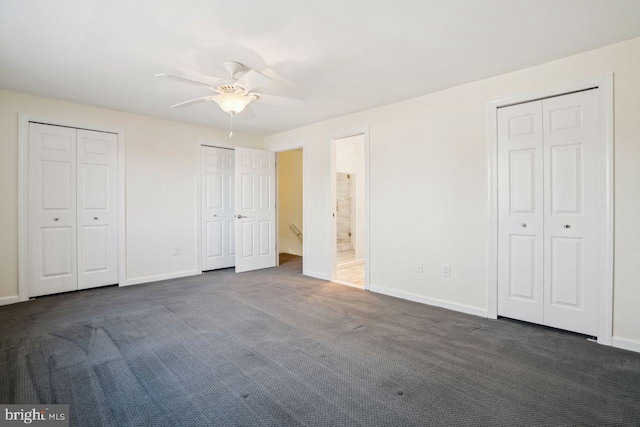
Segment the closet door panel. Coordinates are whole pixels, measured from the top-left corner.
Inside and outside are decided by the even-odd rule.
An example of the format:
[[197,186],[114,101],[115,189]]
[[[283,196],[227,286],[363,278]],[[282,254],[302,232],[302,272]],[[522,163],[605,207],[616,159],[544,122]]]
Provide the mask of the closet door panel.
[[29,123],[29,183],[28,208],[29,212],[28,269],[29,296],[37,296],[77,290],[76,235],[76,130],[64,127]]
[[78,258],[78,288],[82,289],[110,285],[118,283],[117,234],[117,135],[109,133],[84,130],[77,130],[77,178]]
[[201,150],[202,216],[202,271],[232,267],[235,262],[235,257],[230,254],[234,246],[230,240],[234,235],[230,233],[229,222],[233,222],[233,177],[233,150],[212,147],[202,146]]
[[540,101],[502,108],[498,112],[498,208],[499,212],[498,237],[498,315],[530,322],[543,323],[543,217],[542,196],[543,178],[542,105]]
[[598,251],[602,241],[604,195],[602,165],[604,145],[601,140],[600,118],[598,89],[543,100],[544,124],[545,180],[545,246],[544,267],[545,275],[544,324],[550,326],[590,335],[597,335],[598,315],[598,286],[599,270]]

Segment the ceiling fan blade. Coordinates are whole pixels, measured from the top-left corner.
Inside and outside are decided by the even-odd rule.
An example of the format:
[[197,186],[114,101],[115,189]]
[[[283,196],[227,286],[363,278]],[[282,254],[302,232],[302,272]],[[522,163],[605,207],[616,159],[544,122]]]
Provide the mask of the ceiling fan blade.
[[209,101],[213,99],[215,97],[213,95],[191,100],[187,101],[177,104],[171,106],[171,108],[182,108],[197,104],[203,102]]
[[265,84],[269,82],[270,78],[254,70],[250,70],[236,81],[235,85],[242,85],[248,92],[255,88]]
[[294,109],[302,108],[304,104],[302,100],[291,98],[273,95],[265,94],[256,94],[258,97],[257,102],[262,102],[268,104],[289,108]]
[[154,76],[157,77],[161,77],[181,82],[198,86],[205,87],[215,90],[214,86],[207,83],[197,81],[180,77],[167,74],[158,74]]

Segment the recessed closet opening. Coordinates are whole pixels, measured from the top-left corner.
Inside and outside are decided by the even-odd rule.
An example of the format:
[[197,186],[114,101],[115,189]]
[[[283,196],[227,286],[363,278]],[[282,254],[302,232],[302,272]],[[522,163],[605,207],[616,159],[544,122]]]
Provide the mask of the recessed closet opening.
[[501,316],[548,326],[595,337],[602,343],[609,344],[611,339],[612,285],[612,147],[610,113],[610,79],[606,78],[569,86],[562,91],[533,94],[530,99],[504,100],[505,105],[494,105],[495,130],[493,162],[495,240],[492,240],[495,281],[490,280],[490,317]]
[[76,123],[70,121],[20,114],[19,201],[19,247],[19,289],[21,301],[33,297],[118,284],[124,279],[124,213],[123,206],[124,184],[124,132],[119,129]]

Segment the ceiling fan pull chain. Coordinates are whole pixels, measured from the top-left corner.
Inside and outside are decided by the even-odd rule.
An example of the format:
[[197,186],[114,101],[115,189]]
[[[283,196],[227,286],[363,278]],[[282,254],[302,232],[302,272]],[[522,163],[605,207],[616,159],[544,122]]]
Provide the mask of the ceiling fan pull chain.
[[234,113],[232,112],[230,112],[230,129],[229,138],[232,138],[233,134],[233,119]]

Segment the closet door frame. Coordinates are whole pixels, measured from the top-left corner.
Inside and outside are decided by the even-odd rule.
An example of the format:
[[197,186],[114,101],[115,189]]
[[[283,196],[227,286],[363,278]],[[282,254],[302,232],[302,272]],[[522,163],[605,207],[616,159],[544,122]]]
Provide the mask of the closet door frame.
[[29,211],[28,189],[29,179],[29,126],[31,122],[36,123],[117,134],[118,138],[117,181],[117,222],[116,226],[118,230],[118,284],[122,286],[126,281],[126,246],[125,241],[126,237],[125,192],[125,155],[126,137],[124,128],[93,124],[84,122],[25,113],[18,113],[18,239],[18,298],[20,302],[29,300],[28,277],[28,233],[29,225],[28,221]]
[[602,174],[605,178],[605,214],[602,222],[603,248],[600,254],[601,273],[599,279],[598,343],[612,346],[613,322],[613,253],[614,223],[613,182],[614,178],[613,135],[613,73],[603,76],[566,84],[561,86],[493,100],[488,103],[488,213],[489,220],[488,227],[487,311],[489,319],[497,319],[498,291],[498,172],[497,156],[498,152],[497,124],[498,108],[567,94],[590,89],[598,88],[602,125],[601,129],[603,145]]

